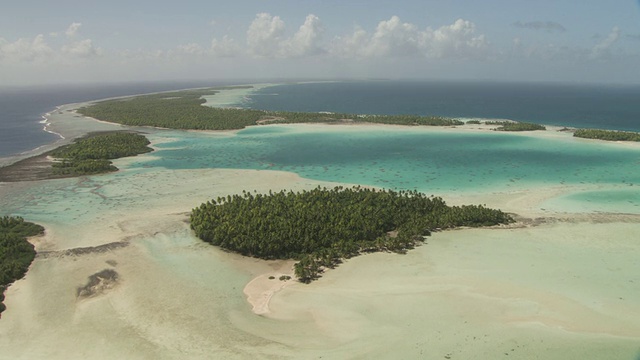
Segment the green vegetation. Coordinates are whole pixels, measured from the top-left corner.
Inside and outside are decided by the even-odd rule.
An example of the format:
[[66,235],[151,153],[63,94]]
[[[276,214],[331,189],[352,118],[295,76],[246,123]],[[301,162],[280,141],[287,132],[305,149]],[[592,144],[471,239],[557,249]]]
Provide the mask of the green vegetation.
[[542,130],[546,130],[546,127],[542,125],[533,123],[517,122],[505,122],[499,127],[495,129],[498,131],[529,131]]
[[108,160],[135,155],[152,151],[148,146],[149,142],[144,135],[126,132],[115,132],[103,134],[95,134],[91,136],[79,139],[72,144],[61,147],[51,152],[50,155],[62,161],[53,163],[53,173],[56,175],[85,175],[102,173],[115,171],[119,170]]
[[146,95],[129,98],[104,101],[77,110],[83,115],[106,121],[133,126],[149,126],[176,129],[211,130],[220,130],[241,129],[247,126],[270,123],[351,122],[376,123],[408,125],[421,125],[444,126],[463,125],[463,121],[435,116],[395,115],[367,115],[268,111],[244,109],[220,108],[214,108],[202,105],[206,102],[201,96],[216,94],[216,89],[203,89]]
[[515,123],[512,121],[495,121],[489,120],[484,122],[487,125],[498,125],[502,126]]
[[212,90],[192,90],[148,95],[130,98],[111,100],[99,102],[91,106],[79,109],[78,113],[98,119],[133,126],[150,126],[175,129],[213,130],[221,130],[238,129],[255,124],[264,115],[264,111],[214,108],[202,106],[206,101],[200,97],[216,93]]
[[582,138],[595,139],[610,141],[640,141],[640,133],[635,132],[615,131],[606,130],[590,129],[579,129],[575,131],[573,136]]
[[388,251],[402,253],[420,243],[434,230],[465,226],[475,227],[511,223],[514,219],[501,211],[478,206],[447,206],[441,198],[432,197],[413,191],[372,190],[358,187],[350,188],[337,187],[331,190],[320,188],[299,193],[283,191],[266,195],[247,192],[210,201],[191,211],[191,227],[199,238],[214,245],[245,255],[266,259],[298,259],[294,272],[300,281],[307,282],[317,278],[322,269],[335,267],[342,259],[369,252]]
[[478,120],[470,120],[465,123],[467,124],[473,124],[477,125],[482,123]]
[[32,244],[27,241],[27,237],[39,235],[44,232],[44,228],[39,225],[28,222],[19,217],[13,217],[5,216],[0,219],[0,313],[6,308],[2,302],[4,299],[4,291],[9,284],[23,277],[34,258],[36,253]]

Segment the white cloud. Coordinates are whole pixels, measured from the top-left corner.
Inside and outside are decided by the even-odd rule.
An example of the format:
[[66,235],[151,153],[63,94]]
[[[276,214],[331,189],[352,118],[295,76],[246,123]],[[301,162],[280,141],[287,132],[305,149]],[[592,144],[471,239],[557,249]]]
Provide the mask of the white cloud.
[[488,42],[483,34],[476,36],[476,28],[474,23],[462,19],[458,19],[451,25],[447,26],[443,26],[432,32],[427,29],[427,34],[428,56],[437,58],[454,57],[463,57],[467,58],[474,57],[484,57],[486,51],[488,47]]
[[610,49],[619,39],[621,33],[619,27],[614,27],[607,37],[593,47],[591,51],[590,58],[595,59],[599,59],[604,58],[610,56]]
[[190,44],[182,45],[178,46],[178,51],[181,53],[192,55],[202,55],[205,53],[205,49],[200,45],[196,43],[188,43]]
[[370,55],[383,56],[387,55],[396,56],[403,56],[419,54],[424,44],[424,40],[425,34],[419,31],[415,25],[408,23],[402,23],[397,16],[393,16],[389,21],[381,21],[378,25],[368,45],[368,49],[364,52]]
[[342,37],[339,36],[334,39],[334,43],[331,48],[331,52],[336,55],[344,57],[365,57],[364,51],[368,40],[368,35],[366,31],[360,27],[356,27],[351,35],[347,35]]
[[76,36],[78,31],[82,24],[81,23],[73,22],[67,29],[65,32],[66,36],[71,38]]
[[101,55],[103,51],[99,48],[94,47],[92,40],[88,39],[83,40],[79,41],[66,45],[62,47],[62,52],[65,54],[72,55],[73,57],[84,58],[88,58]]
[[172,52],[172,54],[181,55],[201,56],[222,57],[233,57],[241,54],[242,50],[238,44],[232,39],[226,35],[221,39],[215,38],[212,40],[209,49],[197,43],[193,43],[177,46],[177,52]]
[[256,56],[263,57],[274,57],[279,55],[283,34],[284,36],[285,24],[278,16],[272,16],[267,13],[259,13],[248,28],[247,33],[247,43],[250,53]]
[[306,18],[304,23],[294,35],[292,38],[284,42],[283,56],[288,57],[299,57],[319,54],[324,52],[321,42],[322,42],[322,35],[324,31],[324,28],[320,20],[317,16],[310,14]]
[[40,34],[32,39],[21,38],[13,42],[10,42],[4,39],[0,39],[0,59],[4,63],[9,63],[27,65],[31,63],[40,63],[52,66],[56,64],[66,64],[73,60],[90,58],[102,55],[102,50],[94,45],[92,40],[88,39],[68,42],[60,46],[54,47],[47,43],[45,36]]
[[489,45],[484,35],[477,35],[475,26],[472,22],[460,19],[450,25],[446,25],[434,30],[430,28],[422,30],[410,23],[403,23],[396,15],[387,20],[379,23],[373,35],[369,36],[364,30],[357,28],[353,34],[349,36],[336,38],[332,49],[333,53],[348,57],[392,57],[461,58],[485,58]]
[[[504,70],[519,76],[523,73],[535,73],[544,78],[547,71],[562,74],[561,70],[584,69],[595,66],[605,67],[615,62],[632,63],[639,55],[630,51],[620,39],[639,39],[638,35],[625,35],[616,26],[611,32],[591,41],[591,46],[582,46],[561,36],[529,36],[535,30],[560,32],[560,24],[547,22],[517,23],[513,26],[534,30],[528,31],[514,29],[509,23],[510,30],[519,33],[501,43],[491,44],[479,28],[471,21],[459,19],[441,26],[428,27],[422,22],[403,22],[397,15],[384,19],[371,28],[356,27],[343,33],[336,33],[324,26],[320,18],[312,14],[289,28],[280,17],[260,12],[244,28],[246,37],[217,34],[208,42],[188,39],[171,50],[159,50],[148,42],[125,49],[103,51],[94,40],[82,38],[82,23],[74,22],[66,30],[25,38],[0,39],[0,75],[5,79],[12,78],[19,82],[30,77],[34,79],[36,70],[54,80],[63,73],[83,69],[90,78],[109,78],[103,70],[108,68],[115,74],[152,77],[169,74],[174,77],[191,76],[199,71],[228,76],[327,76],[409,76],[415,72],[427,76],[455,76],[459,77],[502,76]],[[222,27],[220,22],[210,24],[217,29]]]
[[0,45],[0,52],[3,58],[13,61],[22,61],[27,62],[42,61],[46,59],[55,51],[46,43],[42,34],[39,34],[32,40],[22,38],[12,43],[1,38]]
[[[277,16],[272,16],[267,13],[260,13],[255,18],[247,31],[247,39],[248,53],[257,57],[282,58],[287,58],[309,56],[322,53],[326,50],[322,47],[322,36],[324,28],[319,18],[312,14],[307,16],[304,23],[300,26],[297,32],[290,37],[285,36],[285,22]],[[227,43],[228,47],[233,44]]]
[[211,43],[211,54],[218,57],[233,57],[240,54],[242,50],[235,40],[226,35],[220,40],[214,38]]

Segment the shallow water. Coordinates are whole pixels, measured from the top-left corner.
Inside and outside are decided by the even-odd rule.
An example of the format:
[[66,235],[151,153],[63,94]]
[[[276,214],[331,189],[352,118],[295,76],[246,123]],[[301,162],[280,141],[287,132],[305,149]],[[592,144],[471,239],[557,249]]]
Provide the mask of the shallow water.
[[[395,189],[413,189],[433,195],[464,192],[500,192],[541,187],[567,186],[612,187],[624,186],[632,196],[609,196],[604,193],[585,197],[574,196],[569,200],[583,211],[598,210],[595,203],[604,202],[610,211],[616,212],[616,206],[623,206],[626,212],[639,212],[640,196],[635,188],[640,182],[640,149],[616,144],[578,140],[563,134],[557,137],[540,137],[528,135],[491,132],[444,131],[419,128],[338,126],[325,128],[310,126],[260,126],[239,131],[235,136],[210,134],[163,132],[154,135],[156,140],[162,139],[159,149],[149,157],[142,157],[130,165],[134,168],[201,169],[212,168],[263,169],[289,171],[310,179],[360,184]],[[561,205],[549,203],[551,210]]]

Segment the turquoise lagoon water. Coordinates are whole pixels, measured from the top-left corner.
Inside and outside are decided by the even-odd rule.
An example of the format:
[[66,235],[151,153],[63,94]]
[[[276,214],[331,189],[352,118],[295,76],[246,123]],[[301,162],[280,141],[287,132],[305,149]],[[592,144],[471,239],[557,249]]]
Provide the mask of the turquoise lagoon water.
[[[640,211],[640,170],[640,149],[614,144],[573,139],[570,135],[552,138],[493,132],[453,132],[437,131],[421,128],[399,128],[383,127],[364,130],[358,127],[348,126],[326,128],[289,125],[277,126],[248,127],[234,135],[218,135],[191,133],[159,132],[153,136],[164,141],[150,157],[142,157],[131,166],[135,168],[199,169],[205,168],[262,169],[289,171],[311,179],[368,185],[394,189],[413,189],[430,194],[461,192],[505,191],[524,189],[539,186],[577,185],[605,189],[584,192],[571,198],[571,202],[579,202],[593,210],[621,212]],[[603,209],[597,208],[597,204],[605,204]]]
[[[161,197],[167,190],[160,187],[148,189],[154,182],[149,180],[162,174],[162,169],[208,169],[212,168],[277,170],[293,172],[310,179],[367,185],[393,189],[414,189],[430,195],[443,196],[453,193],[507,192],[536,187],[575,186],[576,191],[548,201],[540,206],[548,210],[563,211],[640,213],[640,149],[602,142],[574,139],[570,135],[553,138],[494,132],[452,132],[421,128],[340,126],[332,127],[281,125],[249,127],[239,132],[222,134],[155,130],[148,136],[157,142],[157,151],[136,158],[126,166],[127,171],[106,175],[42,182],[3,197],[0,204],[6,213],[24,216],[34,221],[51,224],[61,224],[91,222],[106,214],[150,203],[149,195]],[[204,194],[201,201],[208,200]]]

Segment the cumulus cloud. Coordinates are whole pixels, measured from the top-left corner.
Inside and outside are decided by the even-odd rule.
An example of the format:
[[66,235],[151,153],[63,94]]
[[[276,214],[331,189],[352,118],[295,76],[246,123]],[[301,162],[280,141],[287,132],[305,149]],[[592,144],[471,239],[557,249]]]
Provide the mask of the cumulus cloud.
[[25,39],[19,39],[14,42],[10,42],[0,38],[0,53],[2,58],[14,61],[22,61],[26,62],[41,61],[46,59],[54,53],[53,49],[46,43],[43,35],[39,33],[33,40]]
[[210,50],[213,55],[219,57],[233,57],[241,53],[241,48],[237,42],[228,36],[226,35],[220,40],[214,38],[211,43]]
[[[64,33],[70,38],[58,46],[53,46],[48,43],[46,37],[42,34],[37,35],[33,39],[23,38],[18,39],[12,42],[5,39],[0,39],[0,59],[5,63],[19,63],[23,65],[31,63],[62,64],[66,64],[77,61],[79,59],[85,59],[102,55],[102,49],[94,45],[92,39],[86,39],[73,41],[72,37],[75,37],[80,26],[80,23],[73,23]],[[57,37],[57,32],[49,35],[51,39]]]
[[397,16],[393,16],[389,20],[381,21],[372,35],[368,35],[364,30],[357,28],[352,35],[337,38],[334,44],[333,52],[348,57],[398,57],[417,56],[429,58],[442,58],[455,57],[459,58],[484,57],[489,45],[484,35],[476,33],[475,23],[461,19],[456,20],[453,24],[443,26],[434,30],[430,28],[422,30],[410,23],[403,23]]
[[263,57],[273,57],[278,55],[280,51],[280,48],[285,29],[285,23],[277,16],[272,16],[267,13],[259,13],[248,28],[247,33],[247,43],[250,53],[256,56]]
[[281,58],[290,58],[316,55],[325,52],[322,42],[322,36],[324,32],[324,27],[318,17],[312,14],[308,15],[303,23],[291,37],[285,37],[285,23],[280,17],[271,15],[267,13],[259,13],[251,24],[247,32],[247,49],[249,54],[258,57]]
[[[474,23],[462,19],[458,19],[451,25],[447,26],[443,26],[432,32],[428,42],[430,46],[430,56],[439,58],[450,57],[484,57],[489,44],[484,34],[476,35],[476,27]],[[431,33],[427,30],[427,34]]]
[[517,21],[512,25],[518,28],[537,30],[541,30],[552,33],[557,32],[559,33],[566,32],[566,28],[562,25],[556,22],[550,21],[537,21],[527,22]]
[[178,52],[183,53],[191,55],[202,55],[205,53],[205,49],[200,45],[196,43],[188,43],[190,44],[180,45],[178,47]]
[[287,57],[291,56],[296,57],[314,55],[324,52],[324,50],[321,45],[324,28],[320,20],[317,16],[311,14],[306,17],[305,21],[291,39],[287,40],[283,43],[283,55]]
[[177,47],[177,54],[182,55],[204,56],[219,57],[233,57],[241,54],[242,50],[235,40],[226,35],[221,39],[214,38],[211,42],[210,47],[208,48],[196,43],[192,43],[181,45]]
[[66,36],[70,38],[75,37],[77,34],[79,29],[82,25],[81,23],[73,22],[67,29],[65,32]]
[[380,56],[394,54],[402,56],[407,55],[412,55],[419,52],[424,43],[426,34],[418,31],[417,27],[409,23],[402,23],[398,16],[394,16],[389,20],[379,22],[375,32],[366,46],[368,49],[364,52],[367,54]]
[[618,27],[614,27],[606,38],[601,41],[594,46],[591,51],[590,57],[593,59],[598,59],[606,57],[610,55],[610,50],[613,45],[619,40],[621,32]]
[[62,47],[62,52],[66,54],[72,55],[74,57],[83,58],[87,58],[101,55],[102,51],[100,48],[96,48],[93,44],[92,40],[88,39],[83,40],[79,41],[66,45]]

